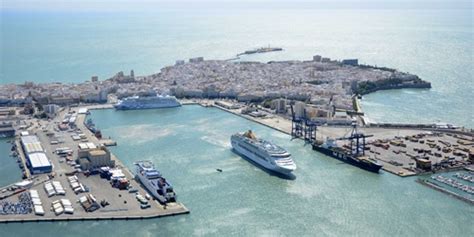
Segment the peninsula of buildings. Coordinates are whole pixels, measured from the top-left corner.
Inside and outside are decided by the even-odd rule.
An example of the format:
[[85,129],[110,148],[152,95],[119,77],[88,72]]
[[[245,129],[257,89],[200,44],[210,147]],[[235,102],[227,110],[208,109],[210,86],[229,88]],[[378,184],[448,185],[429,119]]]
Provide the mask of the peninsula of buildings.
[[165,67],[158,73],[146,76],[135,76],[132,70],[129,76],[121,72],[109,79],[100,82],[95,75],[90,81],[76,84],[52,83],[37,84],[30,82],[19,84],[0,85],[0,105],[26,105],[34,103],[43,106],[52,104],[57,105],[68,105],[82,103],[103,103],[134,95],[169,94],[181,98],[220,98],[235,99],[240,102],[260,102],[270,99],[283,98],[294,100],[304,101],[317,107],[333,107],[343,109],[352,109],[354,104],[352,98],[353,94],[365,94],[383,89],[402,88],[430,88],[431,84],[414,75],[387,68],[359,65],[357,59],[348,59],[337,61],[317,55],[308,61],[284,61],[263,63],[259,62],[234,62],[222,60],[205,60],[201,57],[190,59],[188,63],[183,60],[178,60],[175,65]]

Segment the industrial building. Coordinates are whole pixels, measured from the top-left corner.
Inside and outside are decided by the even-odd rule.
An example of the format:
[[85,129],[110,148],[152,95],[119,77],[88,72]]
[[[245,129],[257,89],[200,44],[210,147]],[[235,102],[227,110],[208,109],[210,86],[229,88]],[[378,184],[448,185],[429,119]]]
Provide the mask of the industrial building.
[[31,172],[34,174],[44,173],[48,173],[52,171],[52,166],[45,153],[41,152],[37,152],[28,155],[28,161],[30,168]]
[[78,157],[77,161],[80,165],[82,170],[90,170],[95,169],[106,166],[111,167],[115,167],[115,162],[111,159],[111,155],[109,150],[105,147],[98,147],[93,144],[89,143],[79,144]]
[[37,136],[33,135],[27,135],[25,136],[21,136],[21,144],[27,160],[27,164],[29,169],[32,174],[47,173],[52,172],[52,166],[41,145]]
[[313,61],[317,62],[321,62],[322,56],[318,55],[314,55],[313,57]]
[[195,58],[190,58],[189,61],[190,63],[194,63],[203,62],[204,60],[204,58],[202,57],[197,57]]
[[273,101],[273,106],[275,110],[276,113],[282,114],[286,114],[287,112],[287,101],[284,99],[278,99]]
[[58,112],[60,107],[58,105],[54,104],[46,104],[48,105],[44,105],[43,108],[46,114],[47,114],[51,116],[55,116]]
[[78,110],[78,114],[88,114],[89,112],[87,108],[81,108]]
[[346,65],[357,66],[358,64],[358,59],[344,59],[343,61],[342,59],[342,64]]

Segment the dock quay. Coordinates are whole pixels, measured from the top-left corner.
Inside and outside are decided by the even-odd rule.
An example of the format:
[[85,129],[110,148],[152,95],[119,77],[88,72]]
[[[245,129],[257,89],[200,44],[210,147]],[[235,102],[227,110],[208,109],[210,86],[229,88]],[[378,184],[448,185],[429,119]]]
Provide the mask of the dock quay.
[[[473,142],[474,137],[472,133],[446,130],[440,130],[436,128],[427,129],[427,126],[414,126],[379,127],[377,126],[365,126],[359,129],[368,134],[372,134],[375,136],[368,140],[368,151],[369,157],[375,159],[383,165],[383,170],[402,177],[407,177],[425,173],[425,172],[461,169],[473,161]],[[292,126],[292,120],[273,113],[264,113],[268,116],[258,117],[251,116],[247,114],[243,114],[241,108],[235,109],[226,108],[217,104],[213,104],[214,107],[287,134],[291,136]],[[328,137],[341,137],[349,131],[349,126],[318,126],[316,135],[318,140],[324,140]],[[430,163],[429,167],[421,167],[424,159]],[[458,140],[465,140],[460,145]],[[419,153],[420,150],[428,153]],[[397,142],[404,139],[404,142]]]
[[[34,181],[30,187],[7,190],[3,193],[4,199],[0,200],[0,223],[8,223],[66,221],[74,221],[125,220],[138,220],[163,217],[191,213],[182,203],[174,202],[164,205],[153,199],[147,200],[148,206],[143,207],[135,195],[147,196],[147,191],[134,177],[132,173],[114,154],[110,153],[110,158],[115,168],[120,169],[133,191],[113,187],[110,181],[97,174],[81,171],[73,160],[79,156],[80,147],[85,145],[84,139],[88,144],[99,145],[100,141],[84,125],[85,114],[75,114],[77,118],[74,124],[66,131],[55,130],[55,135],[41,128],[45,121],[33,121],[39,125],[33,127],[29,130],[30,136],[36,136],[40,142],[42,150],[47,156],[53,167],[52,173],[42,173],[28,174],[29,180]],[[27,158],[18,137],[16,142],[20,157],[27,167]],[[55,118],[47,123],[54,126],[61,123],[63,117],[68,111],[64,110]],[[57,150],[66,148],[71,151],[66,155],[60,155]],[[60,136],[64,139],[59,144],[50,142],[57,139],[53,136]],[[82,141],[77,141],[72,138],[77,133],[81,133]],[[108,104],[92,108],[96,109],[111,108]],[[82,189],[74,189],[73,182],[77,183]]]
[[21,145],[18,139],[15,139],[15,143],[17,150],[18,155],[20,159],[20,161],[24,168],[23,168],[25,176],[27,179],[31,178],[31,174],[28,168],[27,169],[27,164],[25,154]]
[[84,108],[87,108],[88,110],[92,110],[109,109],[114,109],[113,104],[98,104],[96,105],[89,105]]

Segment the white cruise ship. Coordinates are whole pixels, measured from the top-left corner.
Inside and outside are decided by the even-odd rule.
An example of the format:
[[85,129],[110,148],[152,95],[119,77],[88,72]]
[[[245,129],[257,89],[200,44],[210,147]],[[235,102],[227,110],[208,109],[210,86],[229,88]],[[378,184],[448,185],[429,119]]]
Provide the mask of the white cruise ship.
[[119,110],[125,110],[144,109],[167,108],[173,107],[177,107],[181,106],[180,102],[173,96],[148,96],[144,97],[134,96],[132,97],[128,97],[122,100],[119,100],[117,104],[114,107]]
[[136,167],[136,177],[149,192],[155,198],[161,203],[165,204],[169,202],[176,202],[176,195],[171,184],[162,176],[158,170],[157,171],[151,161],[139,161],[135,163]]
[[255,135],[250,130],[244,133],[238,133],[231,136],[231,143],[233,148],[235,152],[246,157],[251,160],[269,170],[287,175],[296,169],[296,165],[292,159],[290,153],[283,148],[268,141],[261,139],[257,139]]

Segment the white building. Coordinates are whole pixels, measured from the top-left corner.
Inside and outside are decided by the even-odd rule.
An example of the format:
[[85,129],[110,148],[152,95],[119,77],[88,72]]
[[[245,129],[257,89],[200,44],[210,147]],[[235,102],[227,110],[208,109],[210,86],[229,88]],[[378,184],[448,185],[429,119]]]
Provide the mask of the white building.
[[58,105],[54,104],[48,104],[44,106],[43,107],[43,108],[46,114],[53,116],[55,116],[59,110],[60,107]]
[[286,114],[287,110],[286,105],[286,100],[284,99],[278,99],[276,100],[275,101],[275,112],[277,113]]

